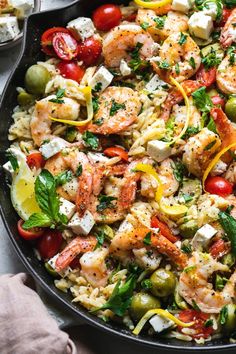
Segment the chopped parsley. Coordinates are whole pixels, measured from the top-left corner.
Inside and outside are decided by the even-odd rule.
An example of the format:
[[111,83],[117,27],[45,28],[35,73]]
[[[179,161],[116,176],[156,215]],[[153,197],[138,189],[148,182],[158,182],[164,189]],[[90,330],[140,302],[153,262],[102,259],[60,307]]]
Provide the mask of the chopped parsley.
[[12,167],[15,172],[18,171],[19,167],[19,165],[17,159],[13,153],[9,151],[6,152],[6,157],[7,157]]
[[163,60],[164,61],[160,61],[158,64],[159,68],[161,69],[168,70],[170,67],[169,63],[167,61]]
[[182,32],[181,31],[180,37],[178,43],[181,45],[185,44],[187,39],[187,35]]
[[210,97],[206,92],[206,87],[202,87],[192,93],[192,95],[194,102],[195,106],[203,113],[207,113],[210,112],[210,111],[213,106],[213,104]]
[[148,279],[144,279],[141,283],[141,285],[143,289],[147,290],[152,288],[152,282]]
[[175,67],[175,71],[177,75],[180,74],[180,68],[178,63],[176,63]]
[[98,111],[99,107],[99,102],[98,97],[93,97],[92,100],[93,110],[94,114]]
[[59,104],[63,104],[64,102],[65,101],[61,98],[63,98],[65,94],[65,89],[58,89],[58,91],[56,93],[56,98],[50,99],[49,102],[57,103]]
[[193,57],[192,56],[189,60],[189,62],[190,66],[194,69],[196,69],[196,65],[195,61]]
[[92,122],[95,124],[99,126],[101,126],[103,124],[104,120],[104,118],[99,118],[101,119],[98,119]]
[[147,233],[143,240],[143,243],[146,245],[150,245],[151,243],[151,231]]
[[195,310],[200,312],[201,311],[195,300],[192,300],[192,306]]
[[98,82],[95,86],[92,91],[95,93],[100,92],[102,88],[102,83],[100,82]]
[[213,319],[209,319],[205,321],[204,326],[204,327],[209,328],[207,327],[212,327],[213,325]]
[[234,65],[236,61],[235,53],[236,49],[236,47],[234,46],[230,46],[227,51],[227,53],[229,57],[229,61],[230,65]]
[[72,180],[73,176],[72,171],[68,170],[67,170],[65,171],[64,171],[54,177],[56,185],[57,186],[63,185],[68,182]]
[[185,170],[185,166],[183,164],[180,160],[177,160],[173,166],[173,171],[175,179],[179,182],[182,183],[184,175]]
[[221,309],[220,314],[219,321],[220,319],[220,324],[223,325],[225,324],[228,318],[228,309],[226,305]]
[[99,248],[104,244],[105,238],[105,234],[103,230],[99,230],[96,234],[95,232],[95,236],[97,240],[97,243],[95,247],[95,251],[98,247]]
[[188,244],[182,244],[181,249],[184,253],[189,254],[192,252],[192,248],[190,243]]
[[199,131],[199,127],[189,126],[188,127],[185,133],[182,137],[182,139],[187,139],[192,136],[198,133],[199,133],[200,129]]
[[140,56],[139,52],[143,45],[143,44],[138,42],[135,47],[134,50],[132,50],[130,54],[131,58],[130,62],[128,64],[129,66],[136,75],[139,76],[145,80],[148,80],[149,76],[150,63],[147,61],[141,59]]
[[101,195],[98,197],[99,203],[97,206],[97,211],[101,212],[102,211],[108,208],[114,208],[115,206],[112,202],[118,199],[115,197],[103,195]]
[[215,140],[211,142],[204,148],[204,151],[208,151],[209,150],[216,144],[216,140]]
[[140,26],[142,29],[146,31],[150,26],[151,25],[147,22],[143,22]]
[[83,169],[82,165],[83,164],[79,163],[75,173],[75,176],[78,177],[82,175]]
[[88,131],[87,130],[84,134],[83,132],[82,138],[84,141],[86,146],[92,148],[94,150],[96,150],[98,148],[99,144],[99,139],[92,133]]
[[127,108],[126,107],[124,103],[121,104],[117,102],[113,99],[112,100],[111,99],[112,103],[109,114],[111,115],[109,116],[114,116],[119,110]]
[[165,24],[166,16],[161,16],[163,17],[158,16],[154,18],[154,20],[156,24],[156,28],[161,29],[163,29]]
[[218,55],[217,57],[217,51],[212,48],[211,49],[211,50],[207,55],[203,57],[201,61],[202,61],[203,66],[208,70],[213,67],[217,67],[220,63],[221,61],[221,57],[220,59]]

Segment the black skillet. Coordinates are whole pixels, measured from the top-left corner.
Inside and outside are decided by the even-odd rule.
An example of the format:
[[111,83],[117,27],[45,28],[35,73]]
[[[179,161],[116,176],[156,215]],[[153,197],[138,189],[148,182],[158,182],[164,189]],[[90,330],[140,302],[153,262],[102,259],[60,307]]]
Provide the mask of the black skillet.
[[[54,286],[53,280],[44,268],[43,264],[38,261],[33,252],[32,247],[18,236],[16,225],[19,217],[17,215],[11,203],[9,189],[2,169],[0,172],[0,209],[2,217],[10,239],[14,246],[16,251],[25,265],[35,278],[43,287],[49,293],[60,302],[61,306],[65,307],[77,315],[86,322],[103,330],[146,346],[156,347],[156,349],[195,350],[227,350],[235,348],[235,344],[230,344],[228,341],[220,339],[200,345],[190,342],[152,338],[145,335],[135,336],[125,329],[114,323],[105,323],[97,317],[91,315],[82,307],[71,303],[71,296],[60,291]],[[16,97],[17,97],[16,86],[23,86],[24,76],[27,68],[39,60],[44,60],[44,56],[40,49],[40,36],[47,28],[66,25],[69,21],[79,16],[90,16],[92,11],[101,4],[109,2],[116,3],[127,3],[127,1],[85,0],[79,0],[66,7],[31,15],[25,23],[25,33],[21,55],[7,83],[1,98],[0,107],[0,161],[2,165],[5,161],[4,152],[9,145],[7,137],[9,128],[11,123],[11,117],[13,109],[17,104]]]

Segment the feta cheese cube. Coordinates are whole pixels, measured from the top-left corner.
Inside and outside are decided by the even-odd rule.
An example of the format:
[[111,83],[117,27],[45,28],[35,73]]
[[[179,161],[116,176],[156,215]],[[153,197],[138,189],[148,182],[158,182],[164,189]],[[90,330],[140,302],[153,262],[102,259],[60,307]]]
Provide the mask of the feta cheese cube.
[[168,328],[174,325],[174,322],[170,320],[165,318],[158,315],[154,315],[149,321],[149,322],[153,328],[155,332],[159,333]]
[[172,4],[172,8],[173,10],[185,13],[187,13],[191,8],[192,7],[191,0],[173,0]]
[[206,247],[209,243],[211,239],[217,232],[217,230],[210,225],[208,224],[206,224],[203,226],[197,231],[192,240],[191,243],[194,249],[198,250],[202,250],[206,248]]
[[9,160],[8,162],[7,162],[2,166],[4,170],[8,176],[8,178],[9,176],[11,179],[14,174],[14,170]]
[[151,140],[153,141],[149,141],[147,145],[147,154],[155,160],[155,161],[160,162],[164,160],[170,156],[171,154],[171,147],[165,142],[157,140]]
[[28,15],[29,15],[32,10],[34,6],[34,1],[32,0],[10,0],[11,7],[12,6],[15,10],[15,14],[19,19],[23,19]]
[[89,84],[92,88],[93,90],[97,84],[100,84],[101,86],[100,92],[105,90],[110,84],[112,81],[114,76],[103,66],[102,65],[94,75],[90,81]]
[[203,10],[204,14],[209,16],[214,20],[216,19],[218,11],[217,4],[211,1],[207,2],[207,9],[206,6]]
[[157,74],[153,76],[151,80],[147,83],[145,87],[149,92],[153,92],[158,89],[164,86],[167,86],[168,87],[167,83],[161,80]]
[[4,16],[5,17],[0,17],[0,43],[14,39],[20,32],[18,25],[17,17],[13,16],[6,17]]
[[60,206],[59,209],[60,213],[65,215],[68,219],[71,219],[74,214],[76,210],[76,205],[67,200],[61,197],[59,198],[60,202]]
[[75,35],[76,39],[84,41],[85,39],[90,37],[94,35],[95,29],[95,28],[91,19],[86,17],[80,17],[71,21],[67,24],[67,28],[72,31],[73,34]]
[[120,71],[123,77],[124,76],[129,76],[131,73],[131,69],[128,65],[126,61],[123,58],[120,63]]
[[44,143],[39,149],[45,159],[48,159],[56,154],[66,147],[67,146],[67,142],[60,138],[53,138],[52,140],[47,143]]
[[69,226],[75,234],[77,234],[88,235],[95,223],[94,219],[92,215],[89,211],[86,211],[83,216],[84,217],[80,217],[78,213],[75,213],[74,215],[68,224],[68,228]]
[[189,19],[188,23],[189,27],[189,30],[191,34],[197,37],[205,40],[209,39],[211,33],[213,29],[213,21],[211,17],[212,16],[204,15],[206,14],[202,11],[198,11],[200,12],[195,12]]

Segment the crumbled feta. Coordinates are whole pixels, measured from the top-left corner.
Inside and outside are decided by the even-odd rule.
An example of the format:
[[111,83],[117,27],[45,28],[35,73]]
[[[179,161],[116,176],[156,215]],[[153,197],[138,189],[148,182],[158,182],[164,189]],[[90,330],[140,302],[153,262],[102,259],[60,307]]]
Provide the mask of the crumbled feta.
[[68,224],[68,227],[70,227],[76,235],[77,234],[88,235],[95,223],[94,219],[92,215],[89,211],[86,211],[83,216],[84,217],[80,217],[78,213],[75,213],[72,218]]
[[59,209],[60,213],[65,215],[68,219],[71,219],[74,214],[76,210],[76,205],[67,200],[61,197],[59,198],[60,202],[60,206]]
[[73,34],[75,35],[76,39],[84,41],[85,39],[90,37],[94,35],[95,29],[94,25],[91,19],[86,17],[80,17],[71,21],[67,24],[67,28],[72,31]]
[[20,32],[18,25],[17,17],[13,16],[2,16],[4,17],[0,17],[0,43],[14,39]]
[[34,1],[32,0],[10,0],[10,4],[16,11],[15,10],[15,15],[20,19],[24,19],[25,17],[29,15],[32,10],[34,6]]
[[155,160],[155,161],[160,162],[164,160],[170,156],[171,154],[171,147],[165,142],[157,140],[151,140],[153,141],[149,141],[147,145],[147,154]]
[[88,152],[87,157],[88,155],[89,160],[93,160],[91,161],[95,163],[101,162],[104,162],[105,163],[109,161],[109,158],[105,156],[101,153],[96,153]]
[[52,140],[47,143],[42,144],[39,150],[42,154],[45,159],[48,159],[56,154],[66,147],[67,145],[66,141],[60,138],[53,138]]
[[131,69],[128,65],[126,61],[123,58],[120,63],[120,71],[123,77],[124,76],[129,76],[131,73]]
[[195,12],[189,19],[188,23],[189,27],[189,30],[191,34],[197,37],[205,40],[209,39],[211,33],[213,29],[213,21],[211,17],[212,16],[207,15],[202,11],[198,11],[200,12]]
[[191,0],[173,0],[172,4],[172,8],[173,10],[185,13],[188,13],[189,9],[190,10],[192,6]]
[[103,66],[102,65],[94,75],[90,81],[89,84],[92,88],[93,90],[97,84],[99,84],[101,85],[100,92],[105,90],[110,84],[112,81],[114,76]]
[[207,2],[207,9],[206,6],[203,10],[204,14],[209,16],[214,20],[216,19],[218,11],[217,4],[212,1],[208,1],[210,2]]
[[[52,269],[56,271],[56,267],[55,264],[57,259],[59,255],[59,253],[55,255],[55,256],[48,260],[48,264],[50,265]],[[65,277],[66,277],[71,270],[71,269],[72,268],[68,267],[63,270],[59,272],[57,272],[60,276],[64,278]]]
[[174,325],[174,322],[161,316],[157,315],[154,315],[149,321],[149,322],[153,328],[155,332],[159,333],[168,328]]
[[162,81],[157,74],[155,74],[150,81],[146,84],[145,88],[150,92],[154,92],[154,91],[167,85],[166,82]]
[[217,230],[210,225],[208,224],[206,224],[200,228],[196,233],[193,238],[191,242],[192,245],[195,250],[202,250],[206,248],[209,243],[211,239],[217,232]]

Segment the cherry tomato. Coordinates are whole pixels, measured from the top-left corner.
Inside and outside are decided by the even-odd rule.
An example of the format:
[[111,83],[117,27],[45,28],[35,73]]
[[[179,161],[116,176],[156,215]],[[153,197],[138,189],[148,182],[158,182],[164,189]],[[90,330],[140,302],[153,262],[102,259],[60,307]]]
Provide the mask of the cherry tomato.
[[109,147],[104,150],[104,154],[107,156],[112,157],[118,156],[125,161],[128,161],[128,154],[123,148],[115,146],[111,146],[113,147]]
[[174,236],[169,228],[166,224],[162,222],[155,216],[154,215],[151,219],[151,227],[154,228],[158,228],[160,229],[160,233],[170,241],[170,242],[174,243],[178,241],[179,239],[178,237]]
[[28,165],[31,169],[35,167],[36,169],[43,168],[46,162],[43,157],[41,153],[38,151],[37,151],[29,154],[26,159]]
[[222,239],[220,239],[218,240],[212,244],[209,250],[209,252],[212,256],[213,258],[217,258],[221,257],[227,253],[229,252],[229,245]]
[[56,230],[47,230],[39,241],[37,247],[37,248],[40,254],[43,259],[48,259],[52,257],[57,254],[61,246],[63,240],[61,232],[60,232]]
[[101,31],[107,31],[111,29],[116,26],[118,26],[121,20],[122,16],[122,15],[121,11],[119,7],[113,4],[106,4],[97,8],[93,13],[92,19],[96,28]]
[[64,60],[69,61],[76,57],[78,53],[78,45],[77,41],[73,38],[71,34],[67,33],[60,32],[56,32],[52,39],[52,44],[54,49],[56,53],[59,58]]
[[214,176],[212,177],[208,177],[205,183],[205,190],[210,193],[213,194],[219,195],[220,196],[225,197],[233,193],[233,185],[224,178],[219,176]]
[[225,26],[224,25],[227,21],[230,15],[231,15],[232,9],[223,8],[225,9],[223,9],[222,18],[219,25],[221,27]]
[[44,231],[43,229],[39,228],[34,228],[27,230],[23,229],[22,224],[23,226],[24,220],[20,219],[17,224],[17,227],[19,235],[26,240],[33,240],[38,238],[43,235]]
[[42,49],[43,52],[48,55],[53,56],[55,55],[55,52],[52,45],[52,40],[55,34],[59,32],[68,33],[69,33],[69,30],[63,27],[52,27],[44,32],[41,37],[41,41]]
[[203,65],[201,65],[200,68],[196,74],[196,78],[200,83],[202,85],[208,87],[213,84],[216,80],[216,69],[217,68],[213,67],[208,70],[205,69]]
[[95,65],[97,62],[101,54],[102,50],[102,46],[101,42],[93,37],[90,37],[83,42],[78,44],[78,59],[83,61],[84,65],[89,66]]
[[125,21],[134,22],[135,22],[137,15],[137,13],[132,13],[134,14],[131,14],[124,18]]
[[83,77],[85,72],[85,70],[74,61],[60,61],[62,62],[58,63],[57,67],[59,70],[61,75],[66,78],[69,79],[71,79],[79,83]]
[[224,98],[223,98],[218,95],[214,96],[212,96],[211,99],[214,105],[219,106],[221,106],[224,110],[225,102]]
[[[196,333],[194,334],[190,334],[190,336],[197,339],[202,338],[207,338],[212,334],[214,330],[213,330],[212,326],[206,327],[205,325],[206,321],[210,318],[210,315],[196,310],[190,309],[186,309],[188,310],[184,310],[179,313],[179,319],[184,322],[186,323],[194,321],[195,323],[191,326],[188,328],[193,329],[194,329]],[[178,329],[181,333],[183,328],[183,327],[179,326],[178,325]]]

